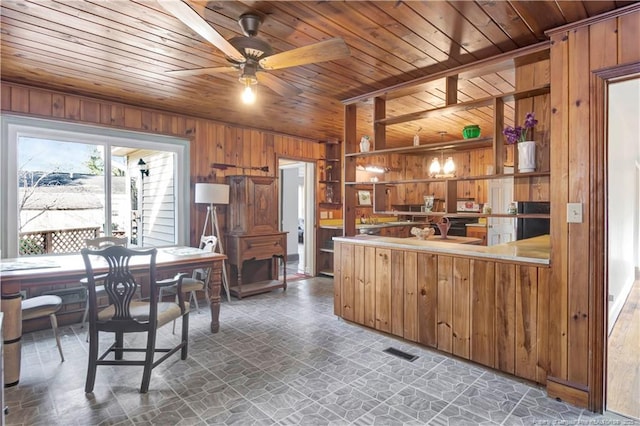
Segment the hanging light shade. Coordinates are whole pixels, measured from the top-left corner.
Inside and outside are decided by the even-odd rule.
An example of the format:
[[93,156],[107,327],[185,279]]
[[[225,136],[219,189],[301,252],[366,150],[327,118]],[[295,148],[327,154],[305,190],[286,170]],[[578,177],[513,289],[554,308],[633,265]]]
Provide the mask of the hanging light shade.
[[430,166],[429,171],[429,172],[431,176],[435,176],[441,173],[441,168],[440,163],[437,157],[434,157]]
[[451,156],[449,156],[445,162],[443,168],[443,173],[446,175],[451,175],[451,176],[455,175],[455,165]]

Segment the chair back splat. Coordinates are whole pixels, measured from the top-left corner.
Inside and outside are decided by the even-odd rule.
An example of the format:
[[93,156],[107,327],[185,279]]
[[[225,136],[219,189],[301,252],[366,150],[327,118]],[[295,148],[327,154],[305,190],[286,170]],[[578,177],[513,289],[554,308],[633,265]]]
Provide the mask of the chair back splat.
[[[181,289],[182,281],[186,274],[178,274],[172,279],[156,280],[156,263],[157,249],[130,249],[116,244],[99,249],[85,248],[81,250],[86,269],[89,300],[89,363],[85,388],[85,392],[89,393],[93,391],[97,365],[136,365],[144,367],[140,393],[147,393],[151,376],[151,370],[177,351],[181,350],[181,358],[186,360],[188,344],[188,322],[189,306],[184,301]],[[182,317],[182,334],[172,348],[156,348],[156,332],[159,327]],[[124,339],[125,333],[147,332],[146,347],[126,347]],[[158,292],[160,288],[175,286],[179,290],[175,302],[158,302]],[[143,276],[149,283],[149,302],[133,300],[140,284],[136,279]],[[113,333],[116,341],[99,356],[99,336],[101,332]],[[109,305],[102,309],[98,308],[96,286],[104,286],[109,299]],[[130,352],[145,352],[144,360],[126,360],[124,354]],[[155,353],[164,354],[156,360]]]

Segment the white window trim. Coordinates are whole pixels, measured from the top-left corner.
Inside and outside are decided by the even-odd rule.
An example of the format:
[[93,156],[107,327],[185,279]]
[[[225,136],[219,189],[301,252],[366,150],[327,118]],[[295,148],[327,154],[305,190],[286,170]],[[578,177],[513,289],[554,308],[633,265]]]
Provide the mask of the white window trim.
[[[107,149],[104,153],[109,153],[111,146],[131,146],[132,141],[140,149],[171,151],[175,153],[176,187],[176,236],[178,245],[187,245],[190,227],[189,198],[190,171],[189,169],[190,159],[189,140],[185,139],[148,133],[118,130],[90,125],[28,117],[4,115],[0,118],[0,250],[3,258],[18,257],[18,234],[17,169],[18,165],[17,140],[22,136],[45,138],[93,144],[106,145]],[[110,160],[110,156],[105,154],[105,162]],[[105,191],[111,189],[105,186]]]

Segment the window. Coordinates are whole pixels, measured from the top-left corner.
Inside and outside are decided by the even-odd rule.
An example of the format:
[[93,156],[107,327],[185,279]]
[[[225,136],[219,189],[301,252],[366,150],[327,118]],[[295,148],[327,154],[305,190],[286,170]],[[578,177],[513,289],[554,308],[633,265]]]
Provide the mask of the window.
[[[148,134],[120,131],[83,125],[28,118],[2,116],[2,185],[3,191],[0,219],[2,226],[2,253],[7,257],[55,253],[77,252],[84,244],[84,239],[102,235],[128,236],[130,246],[160,246],[185,244],[189,228],[188,200],[190,192],[178,190],[188,187],[189,177],[188,140]],[[139,164],[140,160],[147,165],[148,174],[141,173]]]

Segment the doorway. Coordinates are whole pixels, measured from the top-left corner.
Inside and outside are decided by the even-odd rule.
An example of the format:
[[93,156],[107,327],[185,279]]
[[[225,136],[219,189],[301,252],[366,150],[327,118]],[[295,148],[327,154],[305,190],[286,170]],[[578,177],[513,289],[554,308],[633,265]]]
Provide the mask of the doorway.
[[640,420],[640,327],[640,282],[638,278],[640,258],[640,139],[637,119],[640,114],[640,78],[612,82],[608,85],[607,164],[607,264],[607,321],[606,410]]
[[278,158],[279,176],[279,218],[280,230],[287,233],[287,275],[292,276],[312,276],[314,269],[315,225],[315,193],[314,189],[315,175],[315,163],[283,158]]

